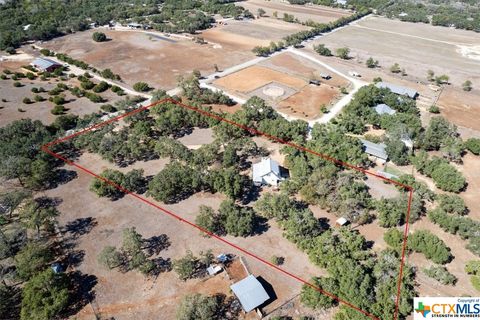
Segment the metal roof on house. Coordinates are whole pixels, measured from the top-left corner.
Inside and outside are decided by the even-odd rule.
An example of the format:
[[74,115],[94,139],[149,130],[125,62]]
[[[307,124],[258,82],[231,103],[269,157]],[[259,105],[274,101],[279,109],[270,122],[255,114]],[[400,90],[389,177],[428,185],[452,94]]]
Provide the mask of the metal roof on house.
[[377,114],[381,115],[386,114],[393,115],[397,112],[389,106],[385,104],[379,104],[375,106],[375,110]]
[[36,58],[32,63],[32,65],[43,70],[45,70],[53,66],[60,66],[60,64],[52,60],[45,58]]
[[390,89],[393,93],[401,95],[405,95],[413,99],[419,94],[416,90],[410,88],[397,85],[385,82],[378,82],[375,87],[382,88],[386,88]]
[[280,168],[278,163],[270,158],[263,158],[260,163],[253,164],[253,180],[256,181],[261,182],[263,177],[271,173],[273,173],[279,177],[280,177]]
[[269,296],[262,285],[254,275],[250,275],[242,280],[230,286],[231,289],[239,300],[245,312],[249,312],[262,304],[269,299]]
[[384,160],[386,161],[388,159],[388,155],[385,150],[386,146],[385,144],[381,143],[382,144],[378,144],[368,141],[369,140],[360,139],[365,149],[364,151],[368,154]]

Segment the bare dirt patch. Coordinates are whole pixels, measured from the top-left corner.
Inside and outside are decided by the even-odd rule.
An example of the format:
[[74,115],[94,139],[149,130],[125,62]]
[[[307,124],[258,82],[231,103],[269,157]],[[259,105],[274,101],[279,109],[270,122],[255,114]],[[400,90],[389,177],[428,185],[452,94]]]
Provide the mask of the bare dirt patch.
[[268,68],[259,66],[253,66],[214,81],[214,84],[223,87],[232,92],[247,93],[267,84],[274,81],[288,86],[294,89],[299,90],[307,84],[304,80],[296,78]]
[[279,18],[283,18],[284,13],[293,15],[301,21],[304,22],[308,20],[323,23],[327,23],[349,15],[352,13],[346,10],[322,6],[316,5],[293,5],[280,1],[249,0],[238,4],[247,9],[255,15],[258,13],[258,9],[261,8],[265,11],[267,16],[272,16],[275,11]]
[[324,85],[323,84],[319,86],[312,86],[314,85],[307,86],[299,92],[280,102],[277,107],[278,110],[283,113],[298,117],[299,116],[308,119],[314,119],[319,117],[322,115],[321,106],[328,107],[340,93],[339,89],[332,86]]
[[175,88],[177,76],[192,72],[195,68],[205,74],[214,72],[214,64],[223,69],[246,61],[254,57],[253,52],[234,50],[230,48],[215,48],[211,45],[201,45],[189,40],[178,40],[171,42],[158,39],[144,32],[102,30],[111,41],[96,44],[92,39],[92,31],[79,32],[46,42],[42,46],[60,52],[66,53],[75,58],[86,62],[100,69],[110,68],[114,73],[118,73],[127,84],[131,85],[139,81],[144,81],[157,88],[170,89]]
[[190,149],[197,149],[201,147],[203,145],[212,143],[214,140],[213,134],[213,130],[210,128],[195,128],[192,133],[181,138],[177,140],[182,143]]
[[441,110],[441,114],[450,121],[456,125],[479,131],[480,131],[480,121],[478,121],[478,115],[480,111],[480,91],[472,92],[466,92],[462,90],[448,87],[443,90],[437,103]]
[[[290,53],[282,53],[260,63],[260,65],[268,67],[275,70],[299,77],[307,81],[311,79],[319,79],[322,83],[336,87],[345,87],[349,85],[349,81],[339,75],[332,73],[327,69],[311,61]],[[327,74],[331,76],[330,80],[321,79],[321,74]]]
[[268,18],[254,19],[256,20],[229,21],[224,25],[220,25],[214,28],[201,32],[201,36],[208,41],[226,48],[232,48],[246,50],[250,50],[257,46],[264,46],[269,45],[271,41],[279,41],[286,36],[301,31],[310,29],[309,27]]

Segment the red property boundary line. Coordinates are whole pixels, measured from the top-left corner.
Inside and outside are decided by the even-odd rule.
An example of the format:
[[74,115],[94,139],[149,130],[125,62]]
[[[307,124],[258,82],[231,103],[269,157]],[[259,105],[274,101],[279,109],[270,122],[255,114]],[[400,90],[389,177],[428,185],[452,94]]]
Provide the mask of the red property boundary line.
[[225,122],[259,136],[263,136],[274,141],[320,157],[333,163],[355,170],[401,187],[405,189],[409,192],[408,205],[401,256],[401,261],[399,271],[399,277],[397,281],[397,294],[394,313],[392,319],[397,320],[398,317],[402,279],[409,228],[409,222],[413,192],[412,187],[382,176],[378,174],[339,160],[326,155],[306,148],[279,138],[224,118],[216,114],[191,106],[181,103],[170,98],[166,98],[146,106],[138,108],[134,110],[97,124],[91,126],[83,130],[43,145],[40,149],[54,157],[63,161],[67,164],[75,167],[98,179],[102,180],[118,189],[124,193],[129,195],[146,204],[155,208],[172,217],[197,229],[215,239],[222,242],[276,270],[321,293],[337,301],[342,304],[346,305],[371,318],[376,320],[380,319],[350,303],[283,269],[227,240],[222,238],[199,226],[194,223],[182,218],[173,212],[166,209],[145,198],[126,189],[110,180],[100,176],[88,169],[52,151],[50,147],[119,120],[148,109],[156,105],[169,102],[186,109],[191,110],[220,121]]

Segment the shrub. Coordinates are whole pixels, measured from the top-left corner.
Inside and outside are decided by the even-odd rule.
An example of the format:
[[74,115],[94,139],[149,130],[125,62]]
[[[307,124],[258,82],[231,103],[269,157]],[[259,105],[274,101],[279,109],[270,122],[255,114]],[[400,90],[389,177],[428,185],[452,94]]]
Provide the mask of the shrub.
[[452,274],[443,266],[432,266],[429,268],[424,268],[423,271],[427,276],[436,280],[440,282],[441,284],[446,285],[454,285],[457,281],[458,279]]
[[52,102],[57,105],[63,105],[65,102],[65,100],[63,96],[59,95],[60,96],[55,96],[51,99],[51,103]]
[[444,264],[452,260],[452,256],[450,250],[440,238],[429,231],[425,230],[419,230],[411,234],[408,239],[408,248],[416,252],[423,253],[427,259],[429,259],[435,263]]
[[30,98],[26,97],[25,97],[22,102],[25,104],[31,104],[32,102]]
[[8,79],[6,75],[5,74],[1,74],[0,77],[0,79],[4,80]]
[[20,82],[16,81],[13,83],[14,88],[15,87],[22,87],[22,84]]
[[480,139],[476,138],[470,138],[465,142],[465,146],[467,150],[476,155],[480,155]]
[[106,105],[103,105],[99,108],[105,112],[112,113],[112,112],[116,112],[118,110],[115,107],[109,104],[104,104]]
[[47,56],[52,56],[55,54],[48,49],[41,49],[40,52],[42,55]]
[[109,84],[107,82],[103,81],[101,81],[101,82],[94,86],[92,90],[97,93],[103,92],[107,90],[109,88]]
[[468,92],[469,91],[473,90],[472,89],[472,82],[470,80],[466,80],[462,85],[463,90]]
[[63,105],[56,105],[51,111],[52,114],[56,115],[60,115],[64,114],[67,110]]
[[105,34],[101,32],[94,32],[92,36],[92,39],[96,42],[103,42],[107,40],[107,38]]
[[439,114],[440,112],[440,108],[438,106],[434,105],[432,105],[431,107],[430,105],[429,111],[430,113]]
[[100,103],[104,101],[105,101],[101,96],[90,92],[85,92],[85,96],[91,101],[95,103]]
[[283,264],[284,260],[284,258],[283,257],[275,256],[275,255],[270,258],[271,263],[278,266],[279,265]]
[[138,92],[145,92],[151,89],[147,83],[143,82],[138,82],[133,85],[133,89]]
[[86,80],[81,82],[81,87],[86,90],[88,90],[92,89],[95,85],[93,82],[87,79]]

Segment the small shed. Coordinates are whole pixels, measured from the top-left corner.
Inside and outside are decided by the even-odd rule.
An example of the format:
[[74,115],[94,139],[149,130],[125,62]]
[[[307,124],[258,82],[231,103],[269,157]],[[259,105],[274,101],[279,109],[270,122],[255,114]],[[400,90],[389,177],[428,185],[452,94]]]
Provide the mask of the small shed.
[[386,104],[379,104],[374,107],[377,114],[382,115],[386,114],[390,115],[394,115],[396,112],[397,111],[391,108],[391,107]]
[[239,300],[245,312],[249,312],[261,305],[265,302],[270,298],[268,294],[258,279],[254,275],[250,275],[238,282],[230,286],[231,289],[235,295]]
[[321,79],[322,78],[326,80],[327,80],[331,79],[331,75],[330,74],[322,73],[320,75]]
[[346,218],[342,217],[338,219],[337,219],[335,223],[335,225],[339,227],[347,225],[349,222]]
[[266,185],[277,186],[279,182],[284,179],[281,176],[279,163],[270,158],[263,158],[260,163],[253,164],[253,181],[256,186]]
[[371,142],[367,140],[361,139],[364,149],[365,152],[371,156],[379,160],[384,163],[388,160],[388,155],[385,149],[386,145],[382,143],[379,144]]
[[309,84],[313,85],[320,86],[320,84],[321,84],[319,80],[311,79],[313,80],[309,80]]
[[30,65],[39,70],[43,72],[52,72],[56,69],[62,67],[62,65],[50,59],[44,58],[36,58]]

